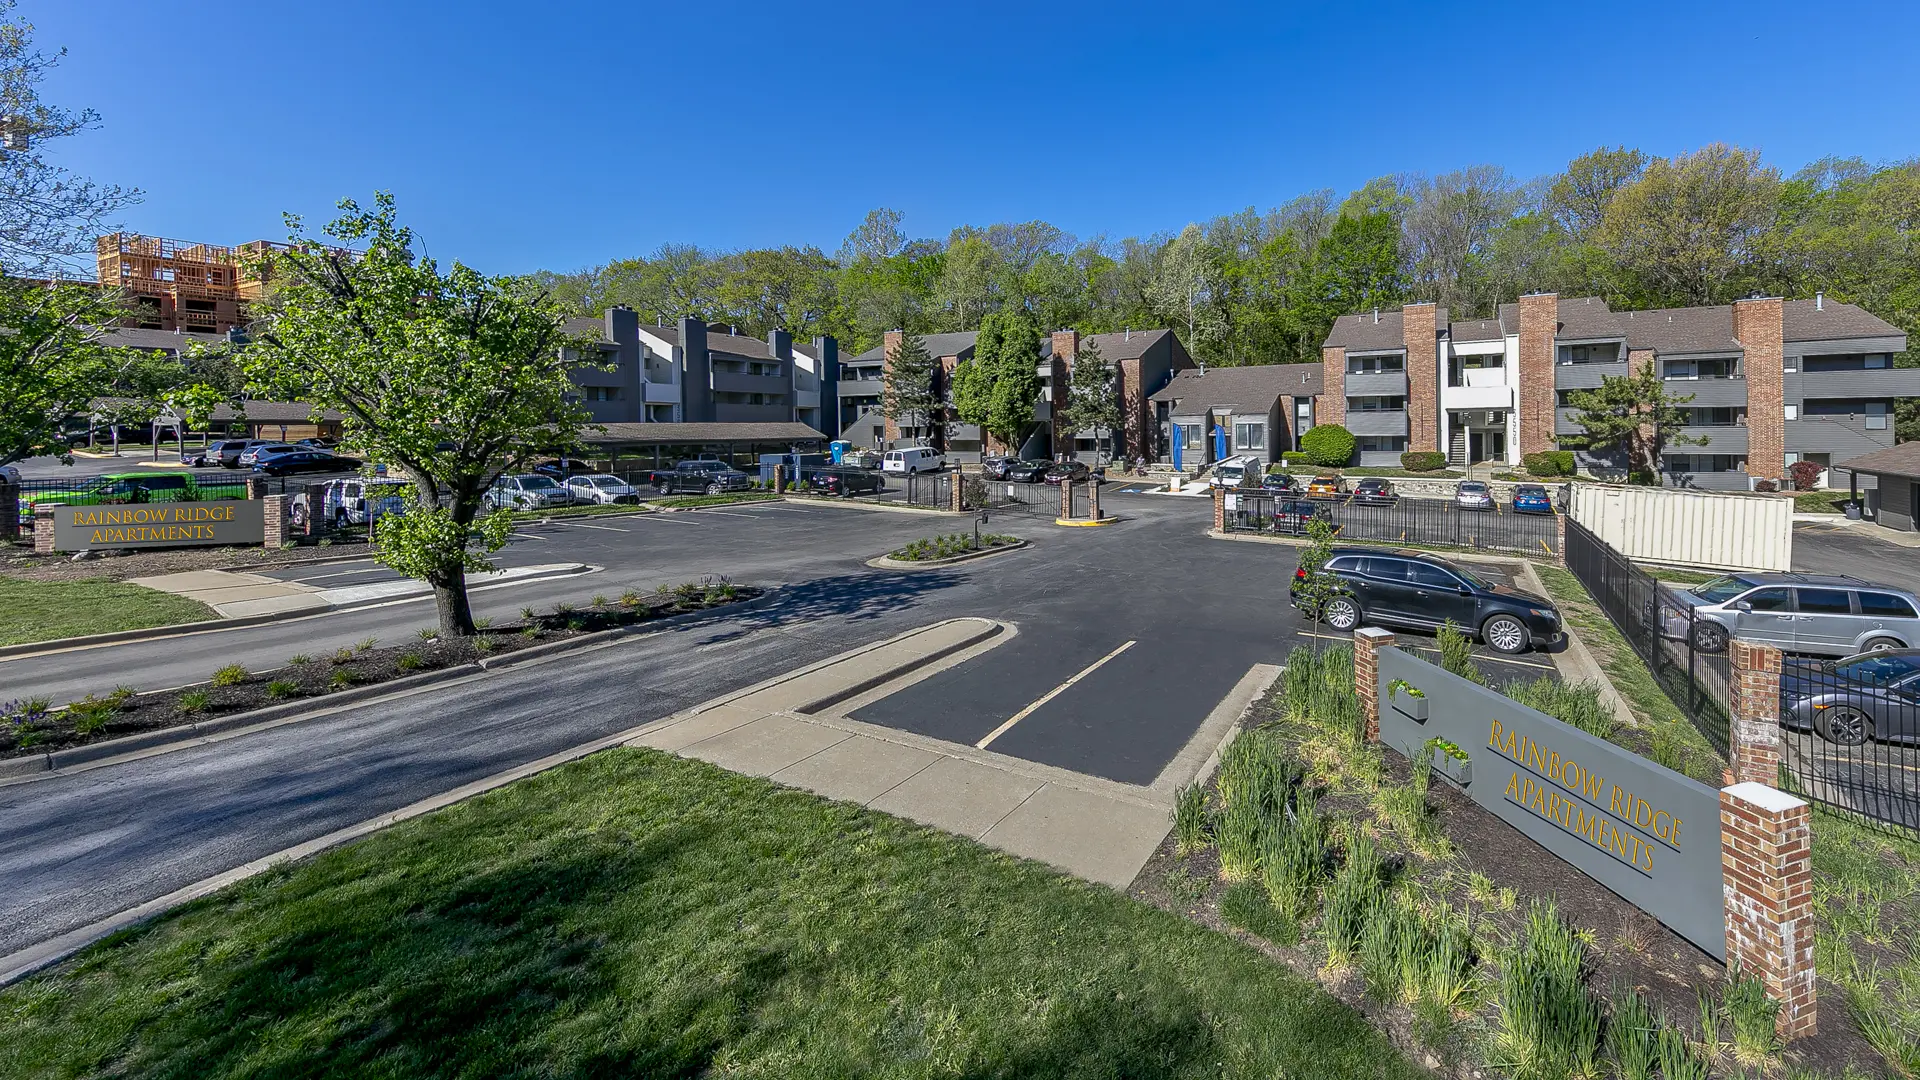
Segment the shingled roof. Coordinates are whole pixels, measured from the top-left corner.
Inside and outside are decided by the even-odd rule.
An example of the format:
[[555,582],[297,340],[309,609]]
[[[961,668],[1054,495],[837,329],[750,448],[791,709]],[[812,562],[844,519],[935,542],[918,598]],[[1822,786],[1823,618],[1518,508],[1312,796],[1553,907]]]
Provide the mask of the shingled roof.
[[1318,364],[1293,364],[1189,369],[1176,372],[1168,385],[1150,396],[1150,400],[1158,402],[1182,402],[1199,407],[1220,407],[1234,411],[1267,412],[1280,396],[1311,397],[1322,392],[1322,366]]
[[1920,480],[1920,441],[1911,441],[1837,463],[1834,467],[1839,469]]

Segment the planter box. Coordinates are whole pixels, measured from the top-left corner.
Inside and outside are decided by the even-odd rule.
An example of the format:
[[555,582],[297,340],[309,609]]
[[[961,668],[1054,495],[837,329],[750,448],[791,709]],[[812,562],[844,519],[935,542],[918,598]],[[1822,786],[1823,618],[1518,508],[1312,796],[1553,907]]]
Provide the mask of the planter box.
[[1403,691],[1395,694],[1390,694],[1390,706],[1398,713],[1417,723],[1424,724],[1428,718],[1428,700],[1423,696],[1414,696]]
[[1436,772],[1455,786],[1463,788],[1472,781],[1472,760],[1463,760],[1452,756],[1439,747],[1433,751],[1433,767]]

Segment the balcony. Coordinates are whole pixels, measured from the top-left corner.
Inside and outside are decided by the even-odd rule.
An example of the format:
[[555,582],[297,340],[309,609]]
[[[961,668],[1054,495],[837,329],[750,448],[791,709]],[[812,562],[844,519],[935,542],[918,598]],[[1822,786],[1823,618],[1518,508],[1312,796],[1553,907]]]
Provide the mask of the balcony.
[[643,381],[641,385],[643,402],[647,404],[675,404],[681,401],[679,385],[669,382]]
[[1747,381],[1742,377],[1723,378],[1679,379],[1663,380],[1663,388],[1668,395],[1674,397],[1693,397],[1688,404],[1695,407],[1728,407],[1746,405],[1748,398]]
[[767,376],[720,370],[713,370],[711,374],[711,389],[716,392],[757,393],[787,395],[792,388],[787,376]]
[[1585,433],[1585,428],[1574,420],[1583,410],[1567,407],[1556,408],[1555,417],[1555,432],[1556,436],[1565,435],[1580,435]]
[[[1893,418],[1889,416],[1868,417],[1862,414],[1827,414],[1808,416],[1784,423],[1785,450],[1794,452],[1809,453],[1830,453],[1835,463],[1894,445]],[[1869,428],[1869,422],[1885,421],[1885,427]]]
[[[1805,372],[1798,374],[1800,398],[1880,398],[1920,396],[1920,368],[1881,368],[1835,371]],[[1789,386],[1796,376],[1788,373]]]
[[1448,386],[1441,390],[1441,409],[1446,410],[1505,410],[1514,408],[1514,389],[1503,384],[1485,386]]
[[1688,425],[1679,429],[1681,435],[1688,437],[1705,437],[1709,441],[1704,445],[1675,443],[1669,447],[1669,453],[1746,455],[1749,450],[1749,428],[1744,425]]
[[1345,427],[1355,436],[1405,436],[1409,434],[1409,415],[1403,410],[1363,410],[1347,412]]
[[1600,362],[1592,363],[1562,364],[1555,367],[1555,386],[1559,389],[1588,389],[1600,387],[1604,377],[1623,377],[1629,374],[1629,364],[1622,361],[1607,363]]
[[717,402],[714,405],[716,422],[727,423],[764,423],[789,422],[793,420],[793,411],[788,405],[746,405]]
[[1344,393],[1350,397],[1373,396],[1405,396],[1408,391],[1408,379],[1405,371],[1397,372],[1363,373],[1350,372],[1345,375]]

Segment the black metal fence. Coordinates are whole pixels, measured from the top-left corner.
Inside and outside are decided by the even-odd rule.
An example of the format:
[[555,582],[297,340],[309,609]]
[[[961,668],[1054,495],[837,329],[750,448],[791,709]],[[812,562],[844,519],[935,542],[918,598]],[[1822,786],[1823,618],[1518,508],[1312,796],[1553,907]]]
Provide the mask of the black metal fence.
[[1731,678],[1724,631],[1719,625],[1697,617],[1691,606],[1679,601],[1671,587],[1663,584],[1571,518],[1566,523],[1566,564],[1641,658],[1668,697],[1721,754],[1727,754]]
[[1041,483],[1022,483],[981,479],[969,476],[963,480],[963,497],[966,510],[981,509],[1023,513],[1044,512],[1051,507],[1057,510],[1058,490]]
[[957,473],[934,473],[912,474],[905,478],[904,499],[910,505],[946,510],[953,508],[951,486],[957,478]]
[[1792,788],[1800,795],[1883,823],[1920,831],[1920,662],[1901,656],[1870,654],[1847,661],[1788,659],[1782,672],[1780,709],[1783,766]]
[[1494,551],[1550,558],[1557,556],[1558,535],[1553,513],[1521,514],[1502,509],[1482,511],[1463,510],[1450,500],[1401,498],[1391,504],[1365,504],[1345,499],[1308,499],[1283,493],[1232,492],[1225,523],[1227,531],[1301,535],[1312,516],[1331,521],[1340,540]]

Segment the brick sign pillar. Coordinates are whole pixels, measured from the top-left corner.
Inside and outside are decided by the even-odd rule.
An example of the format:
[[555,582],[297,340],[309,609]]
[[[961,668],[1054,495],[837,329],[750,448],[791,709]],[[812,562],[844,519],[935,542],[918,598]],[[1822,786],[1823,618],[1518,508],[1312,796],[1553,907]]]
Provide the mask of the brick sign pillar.
[[54,522],[55,508],[51,506],[36,506],[34,514],[34,549],[37,554],[51,554],[55,553]]
[[1729,642],[1730,674],[1729,760],[1735,783],[1778,784],[1779,767],[1782,761],[1779,701],[1783,656],[1778,648],[1737,638]]
[[1100,490],[1102,485],[1095,481],[1090,480],[1088,486],[1090,514],[1090,518],[1097,521],[1103,518],[1100,503]]
[[1073,520],[1072,481],[1063,479],[1059,487],[1061,498],[1060,518],[1064,520]]
[[250,500],[256,500],[264,498],[266,493],[266,481],[264,477],[248,477],[245,482],[246,486],[246,497]]
[[1353,662],[1357,694],[1363,714],[1366,742],[1378,742],[1379,718],[1378,649],[1394,646],[1396,639],[1392,632],[1370,627],[1354,630]]
[[1218,487],[1214,487],[1211,492],[1213,507],[1213,528],[1215,532],[1223,532],[1225,528],[1225,491]]
[[0,541],[12,542],[18,539],[19,527],[18,517],[19,497],[19,487],[9,483],[0,483]]
[[954,471],[949,478],[949,495],[950,511],[957,513],[961,512],[965,509],[964,500],[964,476],[960,471]]
[[1741,782],[1720,791],[1727,965],[1762,981],[1769,996],[1782,1005],[1775,1026],[1783,1041],[1813,1035],[1817,1029],[1810,851],[1811,844],[1810,807],[1805,801],[1759,783]]
[[289,496],[282,494],[267,496],[263,499],[264,538],[263,545],[267,550],[276,549],[287,544],[290,539]]

